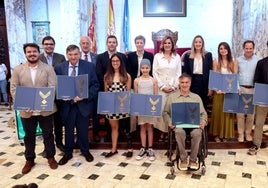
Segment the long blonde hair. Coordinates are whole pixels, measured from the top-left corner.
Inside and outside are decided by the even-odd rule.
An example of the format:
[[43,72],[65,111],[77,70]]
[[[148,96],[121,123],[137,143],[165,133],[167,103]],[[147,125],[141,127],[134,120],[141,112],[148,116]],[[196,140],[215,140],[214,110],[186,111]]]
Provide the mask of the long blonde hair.
[[198,38],[200,38],[202,42],[202,46],[201,51],[202,56],[205,56],[206,52],[207,53],[205,49],[205,45],[203,37],[200,35],[196,35],[193,40],[192,42],[190,55],[189,58],[193,59],[194,58],[196,54],[196,50],[194,46],[195,40]]

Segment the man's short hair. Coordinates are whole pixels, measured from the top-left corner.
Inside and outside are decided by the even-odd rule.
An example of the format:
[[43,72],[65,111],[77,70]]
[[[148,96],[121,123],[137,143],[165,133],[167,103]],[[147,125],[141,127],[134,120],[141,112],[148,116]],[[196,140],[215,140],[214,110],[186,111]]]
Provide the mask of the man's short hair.
[[76,50],[74,49],[78,49],[78,51],[80,51],[79,47],[76,45],[72,44],[68,46],[67,46],[66,50],[66,54],[71,51]]
[[25,43],[23,46],[24,53],[26,53],[26,48],[28,47],[32,47],[37,49],[40,54],[40,47],[35,43]]
[[145,37],[141,35],[139,35],[135,37],[134,42],[135,44],[137,40],[143,40],[144,44],[145,42]]
[[106,43],[108,43],[108,39],[113,38],[117,41],[115,42],[118,43],[117,38],[115,35],[109,35],[106,40]]
[[55,46],[55,41],[53,37],[49,36],[47,36],[43,38],[42,41],[42,45],[44,45],[44,41],[47,40],[52,40]]
[[188,78],[191,80],[192,80],[192,78],[189,74],[185,73],[182,73],[180,77],[179,78],[179,79]]
[[253,40],[247,40],[243,42],[243,49],[244,49],[246,44],[249,43],[250,43],[254,46],[252,47],[255,48],[255,44]]

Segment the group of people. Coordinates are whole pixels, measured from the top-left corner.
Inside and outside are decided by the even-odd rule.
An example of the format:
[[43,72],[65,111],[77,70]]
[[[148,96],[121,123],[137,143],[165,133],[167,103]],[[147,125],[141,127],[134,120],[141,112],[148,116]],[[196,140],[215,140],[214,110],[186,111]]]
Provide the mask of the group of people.
[[[180,153],[180,169],[185,170],[189,167],[193,169],[198,169],[197,156],[202,130],[208,123],[206,111],[209,99],[213,95],[213,103],[212,118],[209,130],[218,142],[234,137],[234,114],[229,114],[222,111],[224,93],[220,91],[212,91],[208,89],[210,69],[224,74],[239,73],[240,93],[252,93],[254,82],[268,84],[266,59],[259,61],[254,55],[254,41],[244,41],[244,55],[236,60],[232,56],[229,45],[225,42],[220,43],[218,49],[218,58],[213,61],[212,54],[206,51],[203,37],[199,35],[194,37],[190,52],[183,57],[184,66],[182,66],[181,58],[176,52],[176,45],[170,36],[166,36],[162,41],[159,52],[154,55],[144,50],[145,38],[140,35],[135,38],[136,51],[126,54],[117,51],[118,42],[116,36],[110,34],[106,41],[107,51],[97,54],[90,52],[90,41],[88,37],[84,36],[80,38],[80,48],[76,45],[69,45],[66,49],[66,61],[64,55],[54,52],[55,40],[50,36],[45,37],[42,42],[44,53],[40,54],[40,47],[34,43],[26,43],[23,48],[27,61],[15,67],[11,79],[10,91],[14,98],[17,86],[38,87],[56,87],[56,75],[62,75],[75,76],[83,74],[88,74],[88,98],[84,99],[77,96],[73,99],[55,100],[55,106],[51,112],[29,110],[19,111],[25,132],[24,142],[26,163],[22,170],[23,175],[29,172],[35,164],[35,132],[38,122],[43,132],[44,144],[44,156],[48,159],[48,163],[51,169],[56,169],[60,165],[64,165],[73,157],[72,153],[77,141],[82,154],[88,162],[94,161],[94,157],[89,151],[88,129],[90,116],[93,120],[93,139],[98,142],[99,120],[100,116],[97,112],[98,91],[113,92],[130,91],[142,94],[158,94],[162,96],[162,116],[157,118],[138,116],[138,117],[123,113],[115,114],[106,114],[104,123],[110,125],[112,146],[110,152],[106,153],[105,157],[111,157],[118,153],[117,148],[119,133],[122,128],[128,136],[128,150],[125,157],[133,157],[133,150],[131,142],[131,134],[137,124],[140,125],[141,148],[135,159],[140,160],[147,156],[151,161],[155,160],[155,154],[153,148],[153,128],[161,130],[159,141],[165,141],[168,130],[174,130]],[[190,134],[192,142],[191,153],[189,160],[185,148],[185,129],[177,128],[171,123],[171,104],[175,102],[196,102],[200,104],[200,129],[193,129]],[[268,108],[257,106],[256,111],[256,125],[254,134],[259,136],[254,136],[253,147],[249,149],[249,154],[254,154],[260,148],[262,129]],[[254,116],[237,114],[239,141],[243,142],[245,137],[248,141],[252,140],[251,132]],[[57,164],[54,157],[55,153],[54,138],[57,147],[65,153]],[[63,125],[65,133],[63,145]],[[76,137],[74,133],[76,128]]]

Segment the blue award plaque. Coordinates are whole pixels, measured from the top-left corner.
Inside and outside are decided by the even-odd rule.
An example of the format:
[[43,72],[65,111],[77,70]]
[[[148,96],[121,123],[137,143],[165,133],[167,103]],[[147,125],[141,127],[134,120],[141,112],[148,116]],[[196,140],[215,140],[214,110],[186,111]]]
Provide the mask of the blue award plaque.
[[199,103],[194,103],[187,102],[183,103],[172,103],[171,106],[171,113],[172,125],[173,125],[180,128],[199,128],[200,126],[200,110]]
[[162,110],[162,96],[160,95],[155,95],[139,94],[135,94],[131,93],[130,113],[131,115],[142,116],[161,116]]
[[83,74],[83,75],[74,76],[62,75],[57,75],[57,87],[56,98],[59,99],[73,99],[77,96],[81,98],[88,98],[88,76],[87,74]]
[[54,98],[54,93],[55,89],[52,87],[31,87],[17,86],[16,89],[14,105],[14,109],[17,110],[34,110],[47,111],[51,111],[53,110]]
[[223,111],[229,113],[239,113],[248,114],[252,114],[254,113],[253,96],[252,94],[242,94],[240,95],[236,93],[228,93],[224,95],[224,102]]
[[209,81],[209,89],[212,90],[216,91],[220,90],[226,93],[237,93],[238,89],[237,80],[237,74],[223,74],[210,70]]
[[130,99],[131,97],[130,92],[99,92],[98,95],[98,104],[97,113],[100,114],[108,114],[125,113],[129,113],[130,111]]
[[253,100],[253,104],[255,105],[259,105],[268,106],[268,94],[267,96],[268,88],[268,84],[265,84],[255,83],[254,91]]

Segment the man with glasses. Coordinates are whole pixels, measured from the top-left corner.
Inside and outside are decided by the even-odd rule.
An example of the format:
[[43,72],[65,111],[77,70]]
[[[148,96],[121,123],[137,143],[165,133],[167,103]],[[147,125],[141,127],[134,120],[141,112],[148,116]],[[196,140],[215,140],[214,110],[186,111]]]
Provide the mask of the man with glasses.
[[[61,54],[57,53],[54,52],[55,45],[55,41],[53,37],[49,36],[47,36],[43,38],[42,42],[42,46],[44,50],[44,53],[40,54],[40,60],[43,62],[53,66],[54,67],[58,64],[59,64],[65,61],[65,56]],[[62,141],[63,139],[63,121],[60,115],[60,112],[58,111],[54,114],[54,130],[56,146],[58,148],[63,152],[64,152],[64,146]],[[59,109],[60,104],[60,100],[56,100],[56,104],[58,109]],[[44,155],[46,155],[45,152]]]

